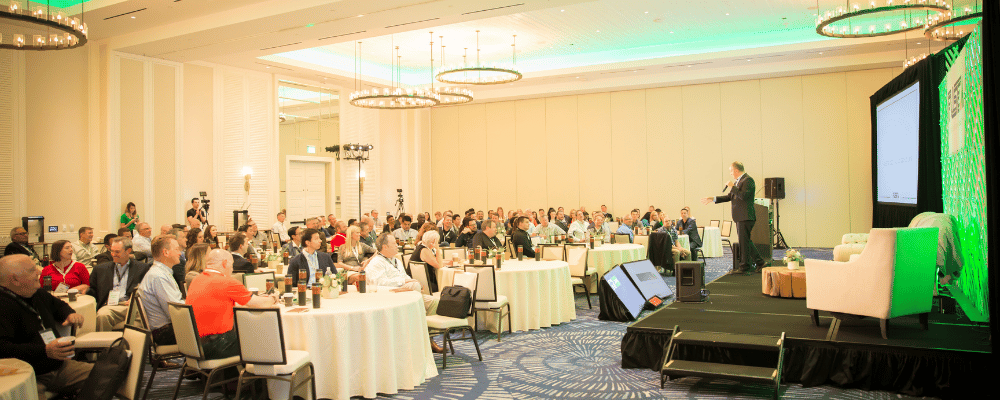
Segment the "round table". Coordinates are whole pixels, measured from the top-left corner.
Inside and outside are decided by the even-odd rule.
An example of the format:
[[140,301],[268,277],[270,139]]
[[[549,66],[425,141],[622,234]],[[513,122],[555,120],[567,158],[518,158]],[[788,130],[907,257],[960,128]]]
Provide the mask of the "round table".
[[701,249],[704,253],[705,257],[722,257],[723,255],[721,236],[721,231],[719,227],[705,227],[703,240]]
[[[510,260],[502,262],[500,269],[495,271],[495,280],[497,294],[506,296],[509,300],[512,331],[524,331],[549,327],[576,319],[576,311],[568,263],[561,261],[536,261],[526,258],[522,261]],[[440,268],[439,287],[451,286],[454,281],[454,273],[460,269],[452,268]],[[499,331],[495,317],[495,314],[480,313],[488,329],[495,332]]]
[[94,297],[87,295],[78,295],[76,301],[70,302],[67,297],[59,297],[64,301],[78,313],[82,315],[84,319],[82,327],[78,328],[76,334],[77,336],[96,331],[96,300]]
[[[588,269],[596,270],[599,278],[614,267],[620,264],[643,259],[646,258],[646,251],[644,246],[640,244],[605,244],[589,251],[588,260]],[[596,293],[596,279],[590,285],[591,293]]]
[[38,391],[36,379],[34,371],[30,364],[18,359],[9,358],[7,359],[0,359],[0,369],[3,369],[5,373],[12,369],[17,371],[11,374],[0,376],[0,400],[38,400]]
[[[396,394],[400,389],[410,390],[438,374],[430,347],[426,316],[422,294],[415,292],[385,292],[361,294],[352,291],[335,299],[322,299],[322,307],[318,309],[308,308],[308,312],[290,313],[293,308],[281,307],[286,349],[309,351],[317,375],[316,386],[318,398],[347,399],[355,395],[373,399],[379,394]],[[288,392],[287,382],[270,381],[268,385],[271,399],[284,399]]]
[[762,269],[762,293],[774,297],[797,298],[806,298],[806,270],[803,266],[790,271],[785,265],[775,267],[766,267]]
[[690,244],[689,235],[683,234],[679,235],[678,236],[678,245],[690,251],[691,249]]

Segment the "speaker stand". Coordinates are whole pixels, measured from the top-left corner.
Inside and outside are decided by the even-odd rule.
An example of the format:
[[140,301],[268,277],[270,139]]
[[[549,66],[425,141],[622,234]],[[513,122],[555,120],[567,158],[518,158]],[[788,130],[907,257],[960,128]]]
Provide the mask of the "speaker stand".
[[774,244],[774,249],[788,249],[788,246],[780,230],[780,216],[779,199],[773,199],[775,206],[775,231],[773,240]]

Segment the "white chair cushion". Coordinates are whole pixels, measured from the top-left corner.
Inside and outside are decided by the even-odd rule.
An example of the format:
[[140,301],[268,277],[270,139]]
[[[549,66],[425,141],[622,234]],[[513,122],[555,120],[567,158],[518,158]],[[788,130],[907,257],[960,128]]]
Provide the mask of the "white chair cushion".
[[503,295],[497,295],[497,301],[493,302],[475,302],[475,308],[485,309],[483,308],[495,309],[499,308],[508,304],[508,298]]
[[571,284],[574,285],[583,285],[584,283],[582,278],[576,277],[572,277],[571,280]]
[[287,363],[283,365],[261,365],[247,364],[246,368],[247,372],[257,375],[287,375],[296,371],[311,361],[310,353],[306,351],[294,350],[286,350],[286,359]]
[[467,319],[454,318],[440,315],[430,315],[426,317],[428,328],[441,330],[458,327],[469,326],[469,323]]
[[78,349],[108,348],[116,339],[122,338],[123,332],[92,332],[76,337],[75,346]]
[[179,354],[179,346],[175,344],[173,345],[161,345],[156,347],[156,354],[160,355]]
[[586,270],[585,275],[588,276],[589,276],[593,275],[597,273],[597,270],[593,268],[588,267]]
[[230,364],[235,364],[240,362],[240,357],[239,355],[222,359],[201,360],[201,361],[191,358],[187,358],[187,365],[194,368],[206,370],[213,369]]

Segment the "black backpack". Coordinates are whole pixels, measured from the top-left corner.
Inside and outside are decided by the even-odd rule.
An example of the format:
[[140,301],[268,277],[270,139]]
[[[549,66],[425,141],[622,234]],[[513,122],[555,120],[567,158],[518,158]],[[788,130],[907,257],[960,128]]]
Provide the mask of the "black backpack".
[[89,376],[81,387],[77,400],[108,400],[112,399],[127,377],[131,362],[131,357],[145,349],[135,349],[130,352],[127,343],[123,338],[119,338],[104,352],[98,357]]
[[444,316],[463,319],[468,317],[472,306],[472,299],[471,290],[465,287],[459,286],[449,286],[442,289],[436,314]]

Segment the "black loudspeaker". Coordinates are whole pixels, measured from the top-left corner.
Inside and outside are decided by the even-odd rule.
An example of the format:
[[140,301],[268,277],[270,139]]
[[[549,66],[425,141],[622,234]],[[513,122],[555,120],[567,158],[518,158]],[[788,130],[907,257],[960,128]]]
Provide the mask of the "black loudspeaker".
[[774,177],[772,178],[765,178],[765,197],[771,199],[785,199],[785,182],[784,178],[780,177]]
[[704,271],[704,263],[701,261],[680,261],[675,266],[676,290],[676,300],[682,302],[699,302],[703,301],[702,292],[705,286]]

